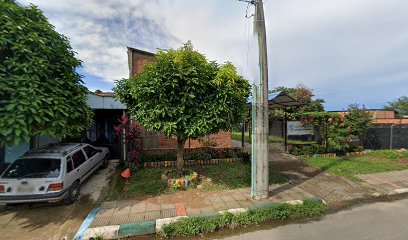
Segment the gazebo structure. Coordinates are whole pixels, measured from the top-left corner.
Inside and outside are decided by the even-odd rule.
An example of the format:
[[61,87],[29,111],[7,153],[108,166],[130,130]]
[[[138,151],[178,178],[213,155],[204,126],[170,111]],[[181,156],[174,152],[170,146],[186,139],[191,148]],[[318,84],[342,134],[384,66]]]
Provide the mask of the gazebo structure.
[[[300,102],[295,99],[283,91],[282,91],[274,93],[268,94],[268,105],[269,109],[279,108],[283,108],[295,106],[300,106],[307,105],[307,103]],[[284,142],[285,150],[287,150],[287,119],[285,118],[284,138]],[[244,147],[245,141],[245,130],[244,125],[243,123],[242,132],[242,137],[241,139],[242,147]],[[251,106],[253,99],[251,96],[248,101],[248,105]],[[250,106],[249,108],[249,112],[250,114],[252,110]],[[249,123],[253,122],[251,118],[250,117]],[[251,126],[250,128],[249,134],[250,132],[251,134]],[[251,125],[250,123],[249,125],[250,127]]]

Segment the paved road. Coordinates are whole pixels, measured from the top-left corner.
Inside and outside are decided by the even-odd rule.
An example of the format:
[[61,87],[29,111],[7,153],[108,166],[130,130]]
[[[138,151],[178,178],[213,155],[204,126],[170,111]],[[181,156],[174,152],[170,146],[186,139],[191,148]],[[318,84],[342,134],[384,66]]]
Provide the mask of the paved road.
[[81,195],[83,195],[79,202],[70,205],[62,204],[45,204],[21,205],[14,207],[6,207],[0,206],[0,239],[15,240],[25,239],[26,240],[61,240],[66,236],[71,240],[89,212],[94,206],[96,200],[100,197],[102,189],[108,182],[109,172],[113,171],[113,163],[107,169],[99,170],[92,175],[81,187]]
[[408,199],[404,199],[393,202],[386,202],[376,203],[357,207],[326,216],[320,220],[302,224],[292,224],[275,228],[268,230],[263,230],[244,234],[237,236],[224,238],[230,240],[241,239],[272,240],[312,240],[319,239],[342,240],[346,239],[361,240],[401,240],[408,239]]

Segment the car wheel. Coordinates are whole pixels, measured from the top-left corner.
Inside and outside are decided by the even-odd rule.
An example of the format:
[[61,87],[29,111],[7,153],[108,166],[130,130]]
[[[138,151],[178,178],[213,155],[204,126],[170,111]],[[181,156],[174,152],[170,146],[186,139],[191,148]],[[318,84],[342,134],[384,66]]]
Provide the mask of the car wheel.
[[80,195],[80,186],[79,181],[75,181],[71,186],[68,192],[68,194],[65,200],[66,200],[66,202],[71,204],[78,200],[78,199]]
[[108,164],[108,155],[106,155],[103,160],[103,162],[101,166],[102,170],[103,169],[107,168]]

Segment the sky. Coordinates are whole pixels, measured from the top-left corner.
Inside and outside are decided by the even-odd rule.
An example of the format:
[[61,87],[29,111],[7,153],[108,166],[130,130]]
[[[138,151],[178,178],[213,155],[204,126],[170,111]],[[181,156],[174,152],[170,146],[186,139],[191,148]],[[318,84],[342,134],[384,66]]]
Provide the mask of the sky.
[[[303,84],[313,89],[316,98],[324,98],[326,110],[342,110],[352,103],[357,103],[372,109],[378,109],[401,96],[408,96],[408,0],[264,0],[267,38],[269,77],[269,89],[279,86],[294,87],[299,84]],[[25,5],[31,3],[38,6],[58,31],[68,37],[79,59],[83,61],[83,68],[78,70],[83,75],[86,86],[91,90],[111,91],[116,81],[129,76],[126,48],[127,46],[155,53],[158,49],[177,48],[190,39],[195,49],[206,55],[209,60],[215,60],[220,63],[231,61],[237,68],[239,73],[251,82],[257,79],[258,68],[256,39],[252,32],[254,7],[248,7],[246,3],[235,0],[71,0],[18,0]]]

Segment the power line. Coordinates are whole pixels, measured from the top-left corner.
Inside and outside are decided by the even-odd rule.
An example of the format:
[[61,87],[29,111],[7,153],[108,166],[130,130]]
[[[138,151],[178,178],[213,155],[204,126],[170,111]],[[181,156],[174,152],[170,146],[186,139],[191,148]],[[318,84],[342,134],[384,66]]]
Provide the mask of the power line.
[[248,4],[246,10],[246,15],[245,16],[246,18],[250,18],[254,16],[256,16],[252,13],[249,17],[248,14],[249,6],[253,4],[249,3]]
[[237,0],[239,1],[249,3],[253,5],[255,5],[255,0]]

